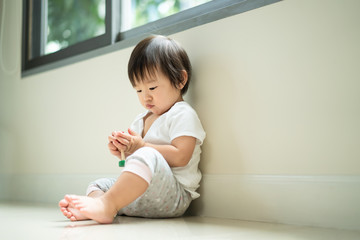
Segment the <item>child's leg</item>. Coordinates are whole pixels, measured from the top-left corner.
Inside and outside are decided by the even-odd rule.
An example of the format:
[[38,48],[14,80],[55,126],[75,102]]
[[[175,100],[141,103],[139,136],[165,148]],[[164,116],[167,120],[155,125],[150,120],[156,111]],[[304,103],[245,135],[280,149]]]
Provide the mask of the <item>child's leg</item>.
[[[109,190],[114,183],[115,183],[116,179],[110,178],[101,178],[89,184],[88,189],[87,187],[86,195],[93,198],[102,196],[105,192]],[[64,216],[65,216],[72,221],[86,220],[90,219],[89,218],[80,213],[80,211],[73,206],[67,199],[69,197],[65,196],[59,203],[60,209]]]
[[114,217],[120,209],[126,206],[135,200],[143,194],[149,186],[148,182],[141,177],[131,172],[123,172],[113,186],[105,193],[102,196],[95,198],[84,196],[69,195],[65,199],[73,206],[84,216],[90,219],[92,219],[100,223],[110,223],[113,221]]
[[191,201],[191,197],[177,181],[166,161],[160,153],[152,148],[145,147],[140,149],[128,158],[125,168],[117,181],[113,184],[96,183],[95,185],[105,192],[105,194],[95,199],[87,197],[69,195],[66,200],[84,216],[102,223],[111,223],[118,210],[122,211],[118,214],[123,214],[131,216],[153,217],[174,217],[182,215],[189,205]]
[[[60,209],[64,216],[65,216],[72,221],[88,220],[89,218],[83,215],[79,210],[74,207],[72,203],[68,203],[70,202],[67,200],[69,197],[67,194],[59,203]],[[98,190],[90,193],[88,196],[94,198],[102,196],[105,193],[100,190]]]
[[[181,216],[188,207],[192,199],[190,194],[184,190],[183,186],[178,182],[167,162],[159,152],[152,148],[144,147],[135,152],[135,153],[127,158],[127,165],[129,168],[131,162],[143,162],[151,170],[150,179],[148,179],[149,186],[144,194],[128,205],[121,210],[121,213],[130,216],[146,217],[153,218],[176,217]],[[127,166],[124,170],[132,171],[127,168]],[[147,174],[139,174],[141,177]]]

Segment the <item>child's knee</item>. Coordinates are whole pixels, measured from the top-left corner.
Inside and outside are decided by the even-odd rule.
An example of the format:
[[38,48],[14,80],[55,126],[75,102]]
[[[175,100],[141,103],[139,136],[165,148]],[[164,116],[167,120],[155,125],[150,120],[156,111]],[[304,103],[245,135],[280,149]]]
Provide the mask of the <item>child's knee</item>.
[[98,190],[102,190],[100,191],[106,192],[110,189],[113,184],[115,183],[116,179],[108,178],[100,178],[90,183],[86,191],[86,195],[88,195],[92,192]]
[[152,173],[154,173],[158,167],[158,165],[162,165],[167,162],[166,161],[163,157],[156,149],[149,147],[143,147],[134,152],[134,153],[127,158],[127,162],[129,162],[133,160],[136,160],[142,162],[146,165],[148,166]]

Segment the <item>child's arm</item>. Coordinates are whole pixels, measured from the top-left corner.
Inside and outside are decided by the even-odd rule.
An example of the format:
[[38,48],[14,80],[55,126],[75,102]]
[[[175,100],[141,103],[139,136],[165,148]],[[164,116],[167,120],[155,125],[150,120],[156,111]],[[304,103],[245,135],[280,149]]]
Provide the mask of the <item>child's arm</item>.
[[155,144],[145,143],[145,146],[151,147],[155,149],[161,153],[168,163],[170,167],[183,167],[187,165],[190,160],[194,150],[196,142],[196,140],[194,137],[186,136],[180,136],[182,137],[178,137],[171,142],[171,145],[157,145]]
[[118,132],[114,137],[119,141],[114,141],[114,146],[118,147],[123,149],[125,145],[127,155],[128,154],[131,154],[140,148],[146,146],[151,147],[155,149],[161,153],[168,163],[170,167],[182,167],[187,165],[190,160],[194,150],[196,142],[196,138],[189,136],[181,136],[174,139],[170,145],[160,145],[148,143],[143,140],[142,137],[129,129],[129,134]]

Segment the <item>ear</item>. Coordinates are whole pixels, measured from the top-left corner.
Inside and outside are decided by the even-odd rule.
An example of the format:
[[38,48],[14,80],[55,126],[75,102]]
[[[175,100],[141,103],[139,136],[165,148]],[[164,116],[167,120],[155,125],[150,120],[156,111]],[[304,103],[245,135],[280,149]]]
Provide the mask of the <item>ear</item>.
[[188,75],[186,70],[183,70],[181,71],[182,75],[182,82],[180,83],[179,84],[178,88],[181,89],[183,89],[186,84],[188,80]]

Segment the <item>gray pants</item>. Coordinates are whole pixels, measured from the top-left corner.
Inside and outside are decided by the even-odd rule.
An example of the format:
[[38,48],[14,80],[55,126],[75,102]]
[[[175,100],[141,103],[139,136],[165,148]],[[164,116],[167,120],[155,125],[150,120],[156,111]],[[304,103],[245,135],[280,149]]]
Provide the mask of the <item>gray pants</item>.
[[[117,214],[121,215],[134,216],[140,217],[155,218],[178,217],[184,214],[184,213],[189,206],[192,199],[190,193],[186,191],[174,176],[167,162],[159,152],[152,148],[146,147],[138,150],[133,154],[127,158],[126,163],[133,160],[141,161],[149,167],[152,173],[152,178],[148,187],[144,194],[128,205],[120,210]],[[102,178],[90,183],[87,191],[87,195],[94,190],[100,190],[104,192],[108,191],[115,183],[116,179],[112,178]],[[126,165],[124,170],[126,172]]]

